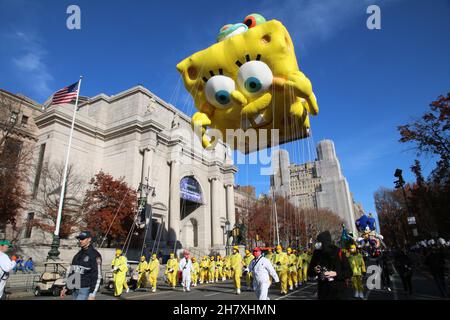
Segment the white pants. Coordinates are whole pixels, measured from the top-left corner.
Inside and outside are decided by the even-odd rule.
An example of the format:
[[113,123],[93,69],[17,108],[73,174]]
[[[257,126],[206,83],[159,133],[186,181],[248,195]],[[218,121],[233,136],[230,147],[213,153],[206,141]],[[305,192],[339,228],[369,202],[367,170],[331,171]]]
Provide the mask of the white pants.
[[6,285],[6,280],[0,280],[0,300],[3,299],[5,299],[5,297],[3,297],[5,285]]
[[182,274],[182,286],[185,288],[190,288],[191,278],[190,270],[188,271],[183,271]]
[[259,301],[260,300],[270,300],[270,298],[268,296],[268,290],[270,286],[270,283],[268,282],[258,282],[254,281],[253,284],[255,293]]

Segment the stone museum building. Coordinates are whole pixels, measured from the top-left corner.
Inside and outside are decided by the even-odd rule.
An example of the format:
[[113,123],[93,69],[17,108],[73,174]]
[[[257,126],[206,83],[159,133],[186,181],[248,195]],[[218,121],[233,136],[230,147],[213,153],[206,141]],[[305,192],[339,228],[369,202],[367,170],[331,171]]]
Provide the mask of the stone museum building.
[[338,215],[345,223],[347,227],[356,234],[355,219],[355,204],[346,179],[342,172],[340,164],[337,157],[333,141],[329,140],[323,140],[318,143],[316,149],[318,158],[314,161],[301,164],[291,164],[289,158],[289,153],[285,150],[281,149],[273,153],[272,162],[274,173],[271,177],[271,188],[278,195],[289,198],[291,203],[296,206],[302,208],[318,208],[329,209]]
[[[196,255],[208,253],[212,250],[224,253],[227,240],[225,229],[228,222],[232,227],[235,222],[234,175],[238,170],[233,164],[230,150],[219,142],[213,150],[204,150],[198,138],[194,137],[190,117],[141,86],[137,86],[112,96],[101,94],[89,98],[80,96],[79,109],[77,113],[70,155],[71,172],[87,187],[90,179],[101,170],[117,178],[124,177],[124,181],[132,188],[137,189],[141,183],[150,186],[151,191],[147,196],[147,202],[151,209],[151,231],[148,246],[154,246],[158,241],[158,249],[166,253],[174,249],[189,248]],[[35,227],[27,228],[27,220],[39,219],[38,210],[34,210],[39,198],[43,179],[42,167],[64,166],[67,151],[74,104],[51,105],[49,100],[42,105],[34,103],[33,114],[29,121],[33,124],[33,164],[34,170],[30,171],[30,184],[26,187],[32,198],[20,221],[22,225],[19,242],[22,247],[51,244],[52,234]],[[72,195],[66,194],[67,199]]]

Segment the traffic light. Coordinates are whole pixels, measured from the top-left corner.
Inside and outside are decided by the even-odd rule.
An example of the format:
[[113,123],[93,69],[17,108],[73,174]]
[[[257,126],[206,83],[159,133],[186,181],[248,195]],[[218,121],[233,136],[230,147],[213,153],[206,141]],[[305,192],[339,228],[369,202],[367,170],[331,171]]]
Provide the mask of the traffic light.
[[402,170],[400,169],[396,169],[395,174],[394,172],[394,177],[396,177],[399,179],[394,181],[396,190],[397,189],[402,188],[405,183],[405,182],[402,175]]

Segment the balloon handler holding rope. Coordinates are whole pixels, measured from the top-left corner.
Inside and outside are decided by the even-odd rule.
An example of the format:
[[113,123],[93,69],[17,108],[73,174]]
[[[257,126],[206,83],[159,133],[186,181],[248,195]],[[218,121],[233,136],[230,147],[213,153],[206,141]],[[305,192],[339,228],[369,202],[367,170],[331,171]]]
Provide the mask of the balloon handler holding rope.
[[[267,142],[267,147],[272,145],[270,139],[260,136],[265,132],[268,136],[272,136],[272,130],[278,130],[279,144],[308,137],[310,127],[309,114],[318,115],[318,105],[310,81],[299,69],[291,37],[282,23],[276,20],[267,21],[260,14],[251,14],[245,18],[243,23],[229,24],[222,27],[217,38],[218,42],[203,50],[195,53],[178,64],[177,69],[181,74],[185,87],[193,97],[197,111],[192,118],[192,125],[197,134],[201,134],[202,145],[206,148],[214,145],[216,141],[208,135],[208,129],[216,129],[220,131],[223,140],[229,144],[231,148],[236,148],[234,141],[228,141],[226,131],[229,129],[246,131],[251,128],[256,129],[259,144],[251,146],[238,144],[237,149],[245,153],[258,149],[262,138]],[[268,129],[263,131],[258,129]]]
[[115,257],[112,262],[112,267],[114,286],[114,296],[117,297],[121,296],[123,289],[125,288],[127,293],[130,290],[126,282],[126,274],[128,270],[127,259],[122,253],[122,249],[116,249]]

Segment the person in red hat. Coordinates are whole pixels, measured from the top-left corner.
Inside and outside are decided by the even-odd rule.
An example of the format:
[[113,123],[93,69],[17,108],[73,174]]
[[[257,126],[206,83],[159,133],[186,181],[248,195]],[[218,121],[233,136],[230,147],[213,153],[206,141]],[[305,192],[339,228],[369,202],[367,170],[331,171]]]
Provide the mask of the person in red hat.
[[257,247],[253,249],[253,256],[255,257],[251,262],[248,269],[253,275],[253,287],[258,300],[270,300],[268,296],[268,290],[271,284],[270,280],[270,276],[273,278],[275,283],[279,282],[279,278],[277,274],[270,261],[266,258],[262,256],[261,249]]
[[190,254],[188,250],[184,250],[183,255],[184,257],[180,260],[179,265],[179,270],[181,271],[182,275],[182,279],[181,283],[183,287],[183,291],[185,292],[189,292],[190,290],[191,278],[192,262],[190,258]]

